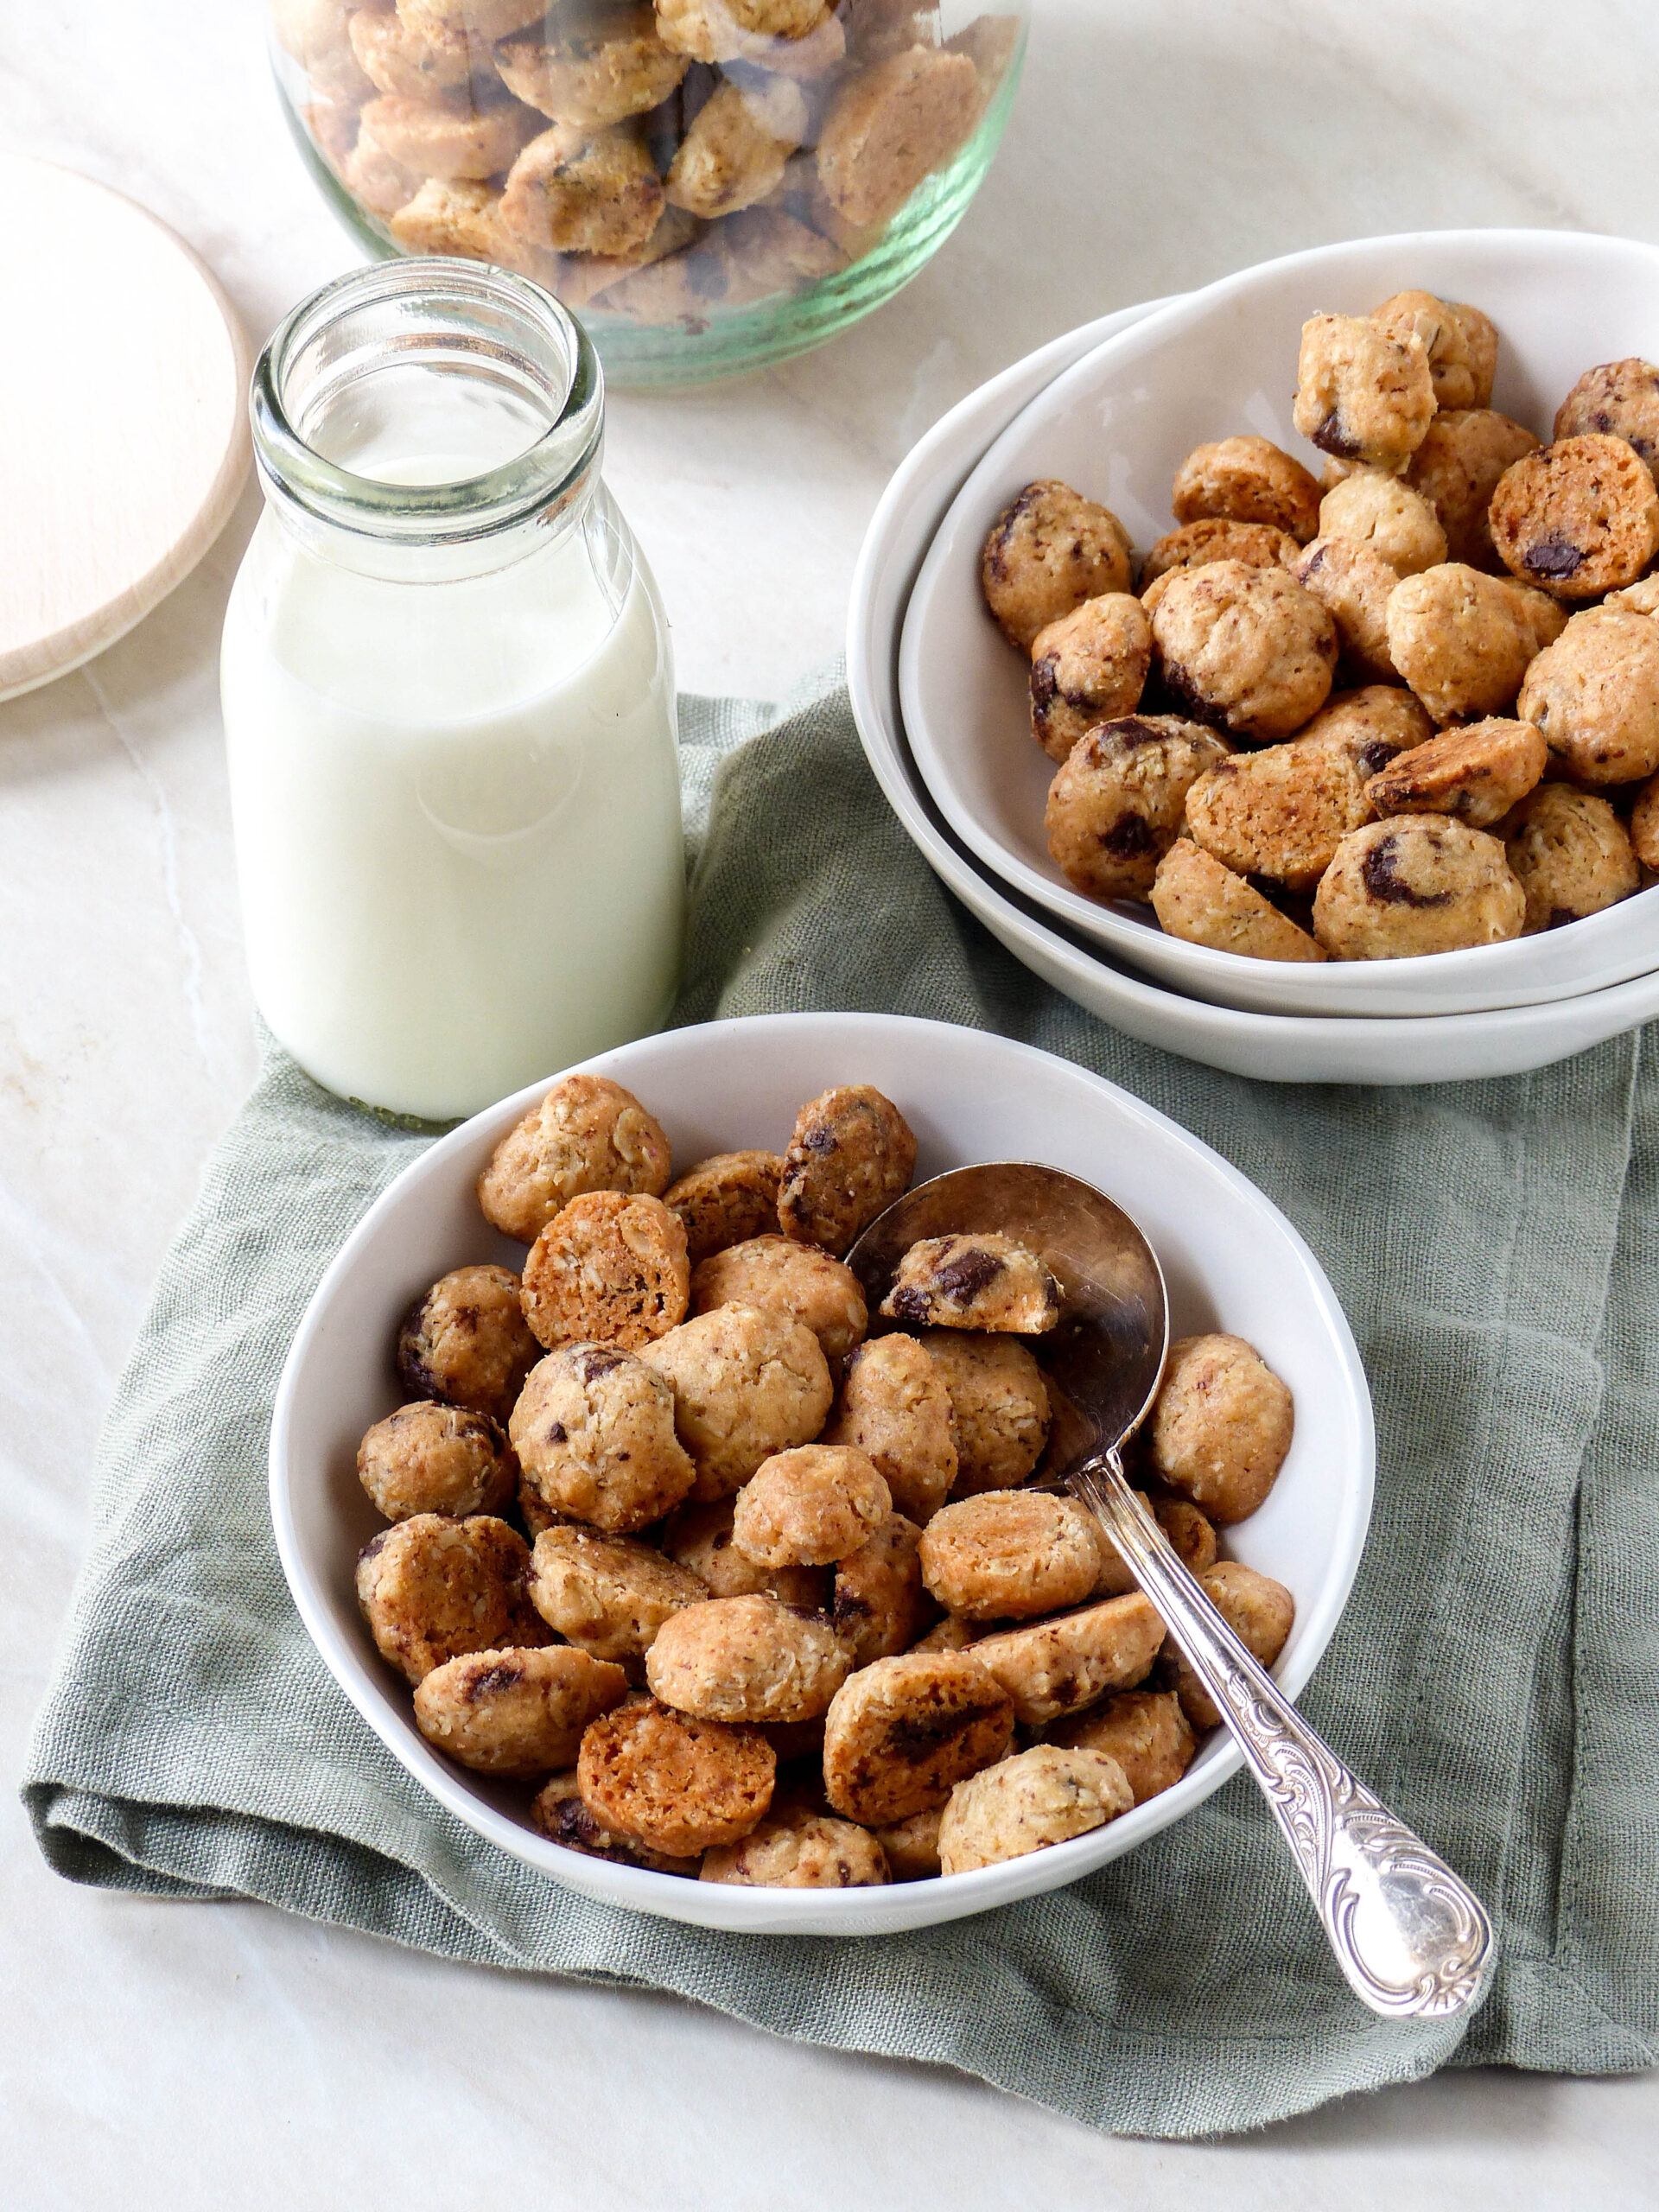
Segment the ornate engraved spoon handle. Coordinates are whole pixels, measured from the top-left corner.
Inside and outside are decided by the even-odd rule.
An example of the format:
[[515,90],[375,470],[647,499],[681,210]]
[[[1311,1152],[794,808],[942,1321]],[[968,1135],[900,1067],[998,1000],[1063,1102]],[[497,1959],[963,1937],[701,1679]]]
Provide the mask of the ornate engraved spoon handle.
[[1484,1996],[1495,1963],[1494,1932],[1481,1904],[1464,1883],[1344,1767],[1233,1633],[1131,1491],[1115,1451],[1069,1472],[1065,1483],[1099,1517],[1222,1714],[1274,1814],[1350,1986],[1366,2005],[1388,2017],[1445,2018],[1472,2007]]

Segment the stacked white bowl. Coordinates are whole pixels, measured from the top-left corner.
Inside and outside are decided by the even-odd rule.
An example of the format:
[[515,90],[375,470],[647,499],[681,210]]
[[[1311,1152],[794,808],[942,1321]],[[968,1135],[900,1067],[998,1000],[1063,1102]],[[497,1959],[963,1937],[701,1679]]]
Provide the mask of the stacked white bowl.
[[1564,232],[1491,231],[1410,234],[1320,249],[1251,269],[1198,293],[1125,310],[1055,341],[973,394],[938,424],[900,467],[872,522],[855,582],[848,651],[854,710],[871,766],[908,832],[945,883],[1036,973],[1128,1033],[1220,1066],[1267,1079],[1403,1083],[1516,1072],[1564,1058],[1659,1014],[1659,887],[1546,934],[1460,952],[1370,963],[1282,963],[1227,955],[1163,935],[1147,907],[1089,899],[1068,885],[1046,849],[1042,803],[1053,767],[1027,734],[1027,672],[984,612],[978,585],[980,547],[993,517],[1031,480],[1058,476],[1111,505],[1143,549],[1170,527],[1169,486],[1181,458],[1200,442],[1249,430],[1319,463],[1289,422],[1300,324],[1316,312],[1359,313],[1406,288],[1472,302],[1492,317],[1502,336],[1493,404],[1547,435],[1556,404],[1587,366],[1631,355],[1659,358],[1659,249],[1632,241]]

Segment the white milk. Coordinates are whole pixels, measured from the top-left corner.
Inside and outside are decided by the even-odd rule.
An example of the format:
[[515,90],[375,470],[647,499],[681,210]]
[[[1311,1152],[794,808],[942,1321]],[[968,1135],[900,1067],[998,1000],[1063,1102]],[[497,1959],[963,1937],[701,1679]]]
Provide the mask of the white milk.
[[[254,995],[270,1027],[312,1076],[334,1092],[397,1113],[440,1120],[466,1115],[561,1066],[661,1026],[677,988],[682,937],[683,871],[671,652],[655,588],[620,515],[599,485],[585,515],[547,546],[491,573],[437,582],[378,580],[305,548],[268,509],[234,584],[223,635],[222,693],[241,899]],[[461,482],[522,451],[534,429],[511,399],[428,378],[385,392],[330,445],[328,458],[385,483]]]

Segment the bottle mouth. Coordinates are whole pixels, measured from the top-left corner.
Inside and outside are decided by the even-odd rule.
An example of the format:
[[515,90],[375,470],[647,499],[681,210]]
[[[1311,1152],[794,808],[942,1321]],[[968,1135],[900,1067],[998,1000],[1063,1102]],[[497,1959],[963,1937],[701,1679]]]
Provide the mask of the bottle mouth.
[[581,326],[553,296],[529,279],[493,266],[434,257],[398,260],[353,271],[310,296],[290,313],[262,353],[253,375],[249,404],[256,458],[265,488],[281,505],[329,527],[388,545],[461,547],[527,523],[554,523],[583,490],[601,449],[604,387],[598,358]]

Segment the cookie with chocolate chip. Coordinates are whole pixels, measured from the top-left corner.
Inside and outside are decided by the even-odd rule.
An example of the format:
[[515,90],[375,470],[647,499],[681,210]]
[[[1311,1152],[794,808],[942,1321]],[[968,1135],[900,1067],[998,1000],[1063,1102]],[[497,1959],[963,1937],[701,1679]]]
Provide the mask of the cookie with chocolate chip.
[[1343,840],[1315,894],[1314,928],[1319,943],[1340,959],[1397,958],[1506,942],[1522,934],[1526,900],[1498,839],[1444,816],[1418,815],[1394,817],[1362,827]]
[[1151,618],[1164,686],[1193,719],[1220,728],[1230,736],[1259,744],[1289,734],[1318,711],[1329,694],[1338,653],[1338,629],[1326,608],[1288,573],[1225,560],[1177,573],[1165,589]]
[[1323,314],[1303,324],[1293,419],[1296,430],[1325,452],[1344,461],[1362,461],[1391,471],[1402,471],[1421,442],[1437,407],[1427,346],[1415,327],[1395,335],[1370,318]]
[[982,585],[988,607],[1012,643],[1028,654],[1040,632],[1091,599],[1130,590],[1131,581],[1130,543],[1122,524],[1111,511],[1057,479],[1030,483],[996,518],[985,539],[982,557]]
[[1512,575],[1565,601],[1584,601],[1632,582],[1643,573],[1659,549],[1659,492],[1647,462],[1625,439],[1592,432],[1563,439],[1517,460],[1505,473],[1493,493],[1489,518],[1496,550]]
[[1095,899],[1147,898],[1160,858],[1179,834],[1187,793],[1198,778],[1231,750],[1224,739],[1195,722],[1168,715],[1135,715],[1101,724],[1084,735],[1060,767],[1050,787],[1044,818],[1050,853],[1073,887]]
[[1564,399],[1555,416],[1552,435],[1556,441],[1592,434],[1609,435],[1629,442],[1652,472],[1659,472],[1659,367],[1640,357],[1629,357],[1586,370]]
[[1051,759],[1064,763],[1078,740],[1097,724],[1131,714],[1140,702],[1151,664],[1153,644],[1150,622],[1140,601],[1128,593],[1113,593],[1094,599],[1042,630],[1033,642],[1030,687],[1032,732]]

